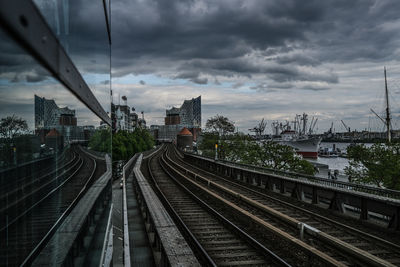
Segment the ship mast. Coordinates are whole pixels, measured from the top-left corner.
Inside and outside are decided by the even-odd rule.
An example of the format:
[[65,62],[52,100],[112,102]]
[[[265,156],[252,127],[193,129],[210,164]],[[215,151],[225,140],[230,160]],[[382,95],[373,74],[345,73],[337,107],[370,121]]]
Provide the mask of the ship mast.
[[390,114],[389,103],[388,90],[387,83],[386,72],[386,68],[384,67],[385,84],[385,88],[386,106],[386,118],[387,136],[389,144],[391,141],[391,133],[390,124],[391,126],[390,119]]

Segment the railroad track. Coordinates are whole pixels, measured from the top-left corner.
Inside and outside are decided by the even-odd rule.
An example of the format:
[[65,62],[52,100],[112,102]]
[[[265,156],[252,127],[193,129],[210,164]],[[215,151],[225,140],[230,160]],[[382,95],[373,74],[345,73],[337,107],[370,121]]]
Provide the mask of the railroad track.
[[46,167],[41,169],[36,172],[31,172],[27,175],[23,176],[18,175],[10,177],[1,177],[7,181],[0,187],[0,203],[1,203],[0,207],[4,207],[3,199],[8,195],[9,199],[11,195],[20,190],[28,191],[29,193],[30,189],[26,187],[31,185],[36,184],[47,178],[51,178],[55,173],[59,173],[66,168],[73,163],[76,158],[76,154],[69,150],[61,154],[59,158],[53,163]]
[[169,159],[169,163],[183,173],[188,179],[195,180],[203,185],[207,185],[208,189],[240,207],[263,221],[280,228],[284,227],[289,234],[296,238],[300,236],[299,229],[303,229],[302,241],[334,259],[339,263],[345,265],[359,265],[392,266],[400,265],[400,246],[380,238],[322,216],[265,194],[259,191],[230,180],[222,178],[202,169],[184,162],[174,150],[170,155],[173,159]]
[[99,173],[105,168],[103,167],[98,168],[98,162],[82,152],[79,147],[73,147],[78,159],[78,164],[74,166],[74,170],[64,179],[53,185],[52,190],[44,192],[36,191],[38,192],[34,197],[35,201],[24,204],[24,209],[19,210],[19,212],[12,220],[8,220],[6,226],[0,230],[0,237],[1,241],[0,250],[0,262],[6,266],[29,265],[35,257],[40,251],[60,224],[80,198],[84,192],[83,190],[89,187],[94,180],[99,177]]
[[145,175],[151,178],[155,184],[167,207],[178,226],[182,229],[200,260],[204,265],[211,266],[288,266],[288,264],[258,242],[242,231],[205,203],[199,199],[173,177],[166,169],[163,162],[161,153],[156,153],[143,163],[142,170]]
[[21,167],[14,167],[15,172],[11,174],[6,173],[11,171],[10,170],[2,171],[0,174],[1,179],[5,179],[0,188],[0,196],[4,196],[6,193],[10,193],[12,191],[16,188],[29,183],[33,180],[41,179],[49,175],[49,173],[53,172],[59,169],[61,170],[62,165],[67,164],[75,155],[75,153],[71,153],[71,150],[68,148],[63,151],[53,162],[45,167],[38,169],[32,168],[31,167],[27,175],[24,171],[21,172]]
[[41,195],[46,194],[70,176],[82,162],[82,160],[76,152],[72,152],[72,158],[67,162],[63,164],[60,161],[60,166],[55,169],[48,169],[49,173],[36,177],[34,176],[20,180],[16,183],[10,183],[10,185],[7,189],[1,190],[0,199],[0,213],[2,220],[0,223],[0,230],[6,225],[5,217],[7,216],[9,222],[19,216],[20,212],[41,199]]

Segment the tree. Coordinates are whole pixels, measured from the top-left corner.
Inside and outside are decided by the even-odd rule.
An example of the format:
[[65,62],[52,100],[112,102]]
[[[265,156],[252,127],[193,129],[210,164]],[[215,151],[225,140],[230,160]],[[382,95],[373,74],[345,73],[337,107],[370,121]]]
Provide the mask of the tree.
[[0,124],[0,135],[5,138],[8,139],[12,139],[16,136],[23,132],[28,130],[28,126],[26,121],[23,119],[14,115],[13,115],[1,119]]
[[233,133],[235,129],[234,122],[230,121],[228,118],[217,114],[217,115],[208,119],[206,123],[206,128],[214,132],[219,134],[219,136],[223,136],[227,134],[228,133]]
[[280,144],[276,142],[271,141],[267,141],[252,146],[253,151],[251,156],[246,160],[251,164],[274,169],[278,170],[295,172],[312,175],[316,172],[315,171],[313,165],[309,162],[301,158],[295,151],[292,147],[285,145]]
[[97,130],[90,139],[88,145],[91,149],[96,151],[109,153],[111,148],[111,130],[109,129],[104,129],[100,130]]
[[218,135],[217,133],[207,132],[203,132],[202,135],[202,140],[199,144],[198,142],[198,149],[202,151],[203,155],[209,157],[213,157],[215,149],[215,145],[218,141]]
[[373,184],[377,186],[395,190],[400,190],[400,143],[388,143],[386,144],[375,144],[368,148],[364,144],[352,146],[347,149],[349,161],[349,167],[345,167],[345,172],[349,177],[350,180],[357,183]]
[[[314,166],[309,162],[303,159],[296,153],[292,147],[280,144],[272,141],[262,142],[257,142],[242,133],[237,133],[226,137],[218,146],[218,154],[220,159],[273,169],[285,171],[289,171],[312,175],[315,173]],[[214,146],[219,136],[215,133],[205,133],[204,132],[202,142],[198,145],[204,156],[213,157],[214,153]]]
[[241,133],[235,133],[222,142],[221,147],[221,154],[226,160],[236,162],[242,162],[244,163],[249,162],[249,158],[252,156],[250,151],[254,151],[253,147],[254,143],[250,138],[250,137]]
[[153,138],[146,129],[136,128],[134,132],[123,131],[119,131],[113,134],[112,147],[113,157],[113,161],[122,160],[127,160],[133,156],[136,153],[150,149],[154,147],[154,142]]

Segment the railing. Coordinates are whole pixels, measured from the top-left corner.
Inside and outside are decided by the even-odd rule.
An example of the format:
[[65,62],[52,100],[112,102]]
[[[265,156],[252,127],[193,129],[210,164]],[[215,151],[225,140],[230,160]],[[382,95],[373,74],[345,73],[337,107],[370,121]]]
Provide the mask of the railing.
[[[320,184],[337,188],[341,188],[375,195],[381,196],[389,198],[400,199],[400,191],[386,189],[365,185],[347,182],[338,181],[334,180],[311,176],[292,172],[288,172],[266,168],[240,163],[237,163],[224,160],[217,161],[226,165],[261,172],[272,175],[299,179]],[[215,162],[215,160],[208,157],[197,155],[192,153],[184,152],[186,154],[196,157],[202,158],[209,161]]]
[[126,179],[132,171],[134,167],[133,163],[135,162],[138,157],[138,154],[135,154],[123,167],[123,228],[124,237],[123,235],[124,257],[124,266],[130,267],[131,265],[130,252],[129,235],[128,214],[127,206],[126,187]]
[[[201,266],[194,255],[192,250],[173,220],[165,208],[156,192],[157,190],[159,194],[161,192],[157,184],[155,186],[156,190],[154,192],[149,183],[140,170],[143,158],[141,153],[133,170],[135,179],[134,182],[138,200],[138,204],[142,212],[146,225],[146,227],[150,242],[153,248],[153,253],[157,255],[156,266]],[[162,145],[159,149],[152,153],[153,154],[163,147]]]
[[[34,252],[23,262],[27,265],[33,265],[37,266],[48,265],[52,263],[52,265],[65,265],[72,264],[77,257],[76,253],[85,253],[86,249],[84,240],[91,234],[89,227],[94,225],[98,225],[99,218],[95,215],[101,213],[106,205],[110,202],[111,190],[111,159],[107,154],[106,159],[107,171],[88,188],[89,180],[85,185],[84,189],[82,189],[78,196],[63,215],[65,218],[57,222],[51,231],[53,232],[48,235],[49,240],[45,246],[40,250],[40,254],[35,257],[38,252]],[[59,243],[61,238],[63,238],[63,250],[59,250]],[[109,233],[106,228],[104,239]],[[54,257],[48,258],[48,255],[54,255]]]

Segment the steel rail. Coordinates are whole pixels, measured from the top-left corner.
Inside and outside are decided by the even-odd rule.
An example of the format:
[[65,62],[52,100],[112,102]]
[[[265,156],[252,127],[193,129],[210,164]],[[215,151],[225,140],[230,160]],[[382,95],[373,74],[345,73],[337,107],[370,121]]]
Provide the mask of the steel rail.
[[[282,266],[291,266],[285,261],[248,234],[241,229],[218,212],[198,197],[185,186],[176,179],[167,169],[164,165],[161,165],[163,169],[179,187],[183,189],[188,194],[197,202],[212,214],[214,215],[221,221],[239,234],[243,238],[250,243],[251,246],[260,251],[265,255],[272,257],[274,262]],[[165,159],[163,154],[160,160],[161,162],[166,163]]]
[[[170,169],[174,171],[178,175],[190,183],[197,188],[216,199],[217,199],[224,203],[231,208],[235,210],[245,217],[272,233],[275,234],[301,249],[308,254],[315,257],[326,264],[330,266],[343,266],[343,264],[326,254],[322,252],[317,250],[313,247],[298,239],[294,237],[282,230],[241,208],[235,204],[213,192],[208,188],[211,184],[211,183],[207,185],[207,187],[200,184],[194,181],[185,174],[181,172],[174,167],[167,163]],[[201,177],[196,174],[196,179]]]
[[[347,254],[366,264],[371,264],[375,266],[393,266],[392,264],[383,259],[373,255],[366,251],[358,248],[354,246],[317,229],[313,229],[309,228],[304,229],[311,235],[316,237],[326,243],[328,243],[337,249],[342,251]],[[224,192],[249,204],[254,207],[263,211],[283,221],[296,228],[301,226],[302,223],[297,220],[286,215],[254,200],[246,196],[224,186],[220,184],[216,183],[205,177],[185,168],[170,160],[171,163],[185,171],[186,174],[190,173],[198,179],[203,180],[203,182],[208,184],[208,186],[213,186]],[[378,237],[374,240],[381,241]],[[391,243],[386,241],[386,244]]]
[[203,169],[184,161],[181,159],[179,159],[182,163],[191,167],[192,168],[223,181],[225,183],[231,184],[240,188],[248,191],[256,195],[269,199],[278,203],[297,210],[308,214],[317,218],[328,222],[336,225],[350,231],[355,232],[358,234],[382,243],[391,247],[395,250],[400,251],[400,245],[391,242],[371,234],[334,220],[311,211],[292,204],[271,196],[242,184],[236,182],[222,177]]
[[[256,240],[249,235],[227,219],[222,215],[194,194],[184,185],[175,178],[167,168],[164,164],[168,165],[164,158],[166,154],[166,150],[159,159],[159,163],[164,171],[174,182],[180,188],[187,194],[196,202],[206,210],[206,211],[214,216],[226,227],[232,230],[252,247],[256,250],[263,253],[263,255],[277,264],[283,266],[291,266],[281,258],[261,244]],[[191,232],[185,224],[180,218],[176,211],[175,213],[177,217],[189,232]],[[174,208],[170,205],[171,210],[174,211]],[[162,190],[159,188],[160,192]],[[193,234],[191,235],[195,238]],[[150,174],[151,170],[149,169]],[[155,183],[154,176],[153,178]]]
[[196,238],[183,221],[176,212],[161,189],[158,185],[151,169],[150,163],[157,154],[163,152],[162,146],[161,148],[148,155],[147,160],[148,158],[147,165],[148,171],[149,173],[157,194],[166,208],[173,218],[181,228],[185,234],[190,240],[193,245],[197,251],[198,256],[199,255],[203,262],[207,264],[207,266],[217,266],[216,264]]
[[[58,186],[49,192],[42,198],[38,201],[33,204],[32,206],[25,210],[24,211],[23,213],[19,215],[10,222],[4,227],[0,229],[0,231],[3,231],[11,225],[15,223],[17,221],[23,216],[50,196],[59,189],[67,182],[72,178],[73,178],[78,171],[82,168],[84,162],[81,158],[77,163],[80,162],[80,164],[78,168],[65,180]],[[71,167],[71,168],[75,166],[75,165]]]
[[[86,182],[78,194],[67,208],[63,213],[57,220],[50,229],[35,247],[25,259],[21,266],[27,266],[31,265],[36,256],[37,256],[56,231],[57,229],[65,219],[70,213],[90,187],[89,185],[92,181],[95,172],[97,168],[97,164],[95,159],[92,159],[94,164],[93,169],[91,173]],[[66,184],[64,182],[62,185]]]
[[[10,192],[10,188],[6,188],[7,194],[8,196],[22,190],[25,190],[26,187],[36,183],[41,180],[52,175],[52,174],[56,173],[65,168],[69,165],[74,162],[76,158],[76,154],[74,152],[74,157],[68,162],[66,163],[62,166],[50,171],[50,172],[43,175],[28,183],[24,183],[24,186],[15,189]],[[44,185],[43,186],[47,185],[48,183],[53,181],[56,179],[58,179],[58,177],[55,178],[49,181]],[[33,178],[31,177],[26,176],[20,179],[24,179]],[[67,169],[69,170],[65,170],[63,174],[59,175],[60,176],[64,174],[71,169]],[[3,195],[1,198],[7,197]],[[12,187],[12,185],[11,185],[8,187]],[[17,181],[20,182],[24,182],[22,181]]]

